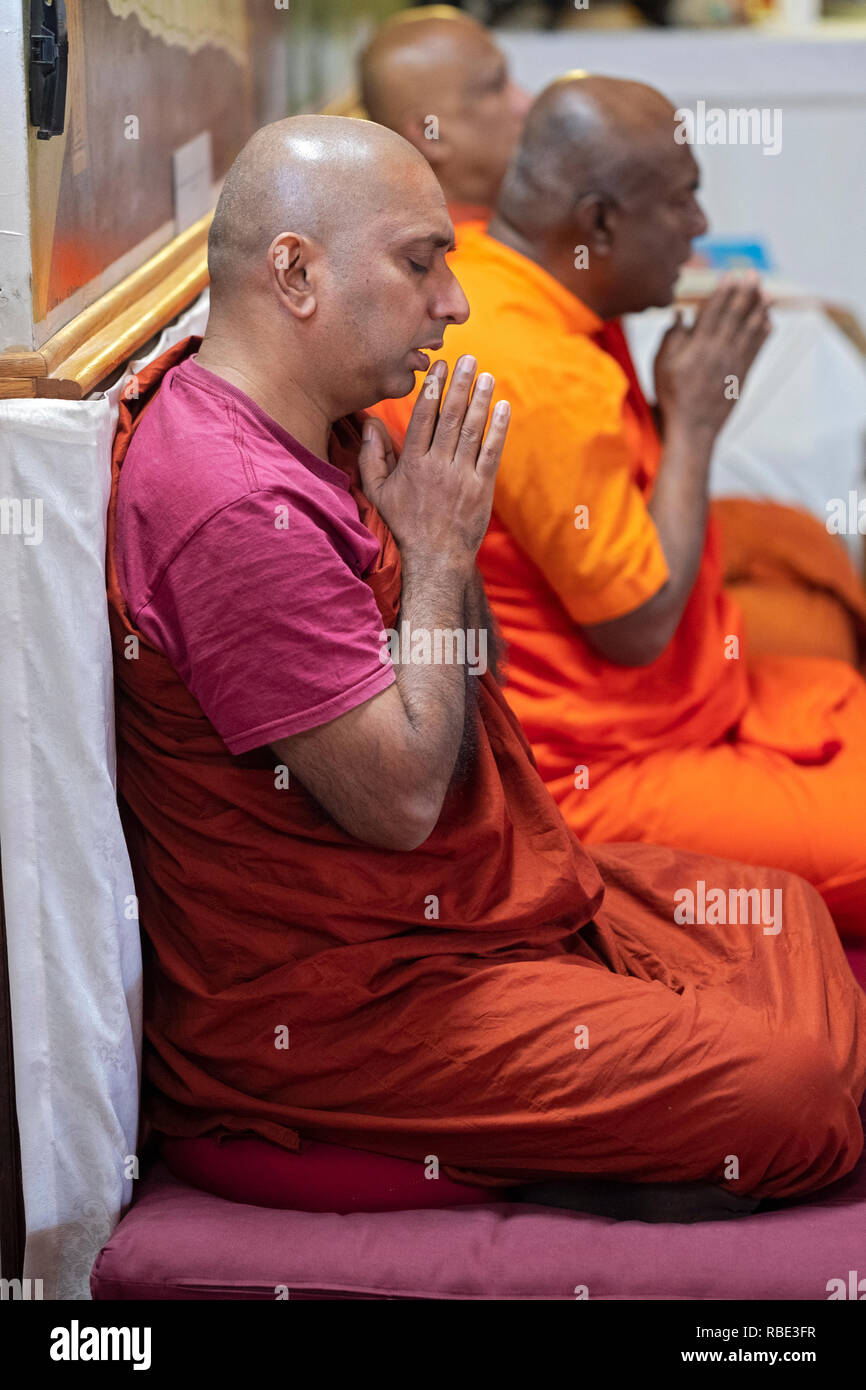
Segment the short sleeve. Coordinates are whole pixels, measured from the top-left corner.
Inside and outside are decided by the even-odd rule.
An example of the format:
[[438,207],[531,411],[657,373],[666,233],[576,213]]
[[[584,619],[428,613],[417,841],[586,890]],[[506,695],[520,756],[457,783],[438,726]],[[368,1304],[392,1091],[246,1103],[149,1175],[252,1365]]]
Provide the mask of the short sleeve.
[[622,421],[622,395],[613,363],[609,382],[605,375],[599,382],[570,370],[516,394],[511,425],[496,485],[495,512],[518,544],[540,570],[576,624],[589,625],[611,620],[633,611],[655,595],[669,576],[659,537],[635,477],[636,469]]
[[236,755],[328,722],[386,689],[395,679],[386,644],[379,640],[383,625],[373,594],[362,578],[344,530],[329,530],[319,517],[294,505],[285,530],[275,522],[285,497],[265,488],[228,506],[206,521],[183,545],[160,578],[152,598],[135,618],[143,633],[167,656],[231,752]]

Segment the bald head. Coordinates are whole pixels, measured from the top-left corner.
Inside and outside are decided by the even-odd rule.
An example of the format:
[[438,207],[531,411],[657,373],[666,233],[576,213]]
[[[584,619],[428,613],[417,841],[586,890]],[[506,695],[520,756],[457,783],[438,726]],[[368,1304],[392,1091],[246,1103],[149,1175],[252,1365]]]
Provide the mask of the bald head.
[[379,125],[343,117],[309,115],[292,117],[261,128],[251,137],[229,170],[216,208],[209,235],[208,260],[213,303],[267,281],[267,251],[277,236],[291,231],[322,246],[338,257],[363,244],[370,216],[404,191],[407,184],[429,183],[429,172],[419,154],[403,139]]
[[528,236],[542,235],[568,220],[580,197],[597,191],[620,200],[652,176],[662,147],[673,144],[674,108],[660,92],[641,83],[604,77],[571,75],[555,82],[540,95],[528,115],[520,145],[504,182],[498,207],[502,218]]
[[209,243],[211,310],[198,361],[245,392],[319,458],[326,458],[329,427],[339,417],[412,390],[416,372],[428,366],[424,348],[441,346],[445,326],[468,317],[468,304],[446,260],[455,239],[441,187],[425,159],[397,134],[371,122],[328,116],[297,116],[262,128],[250,139],[228,173],[213,219]]
[[397,131],[414,144],[432,165],[450,201],[493,204],[530,100],[509,80],[505,59],[487,30],[473,18],[449,6],[434,6],[402,12],[380,27],[359,58],[359,78],[363,104],[370,118]]
[[540,95],[528,115],[520,143],[503,182],[490,233],[535,260],[604,319],[670,302],[679,270],[691,254],[691,241],[705,232],[707,224],[696,198],[699,171],[690,147],[675,140],[677,121],[673,105],[657,90],[638,82],[571,74],[552,84]]
[[443,82],[450,85],[459,79],[466,51],[488,54],[495,46],[480,24],[458,9],[443,5],[405,11],[395,16],[376,32],[358,60],[362,103],[370,119],[398,130],[409,111],[420,105],[432,110],[431,101],[441,94]]

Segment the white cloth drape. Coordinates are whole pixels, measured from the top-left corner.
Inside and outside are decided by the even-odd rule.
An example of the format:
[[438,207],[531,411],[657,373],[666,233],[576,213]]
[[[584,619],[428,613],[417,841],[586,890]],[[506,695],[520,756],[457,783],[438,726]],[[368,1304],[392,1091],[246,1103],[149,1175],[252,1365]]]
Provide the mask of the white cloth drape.
[[[141,957],[132,877],[116,804],[112,662],[105,592],[104,562],[111,447],[122,381],[109,392],[81,402],[50,400],[0,400],[0,849],[7,928],[16,1090],[27,1234],[24,1277],[43,1280],[44,1298],[87,1299],[91,1263],[132,1195],[131,1160],[136,1154],[141,1026]],[[201,333],[208,315],[206,293],[160,340],[148,358],[190,333]]]
[[[772,312],[773,330],[757,357],[714,449],[709,487],[712,497],[749,497],[804,508],[826,524],[832,499],[847,501],[850,490],[863,494],[866,423],[866,363],[844,334],[818,308],[777,308]],[[652,363],[659,341],[671,320],[672,310],[655,310],[627,319],[625,326],[642,386],[653,400]],[[862,535],[844,536],[857,569],[862,569]]]

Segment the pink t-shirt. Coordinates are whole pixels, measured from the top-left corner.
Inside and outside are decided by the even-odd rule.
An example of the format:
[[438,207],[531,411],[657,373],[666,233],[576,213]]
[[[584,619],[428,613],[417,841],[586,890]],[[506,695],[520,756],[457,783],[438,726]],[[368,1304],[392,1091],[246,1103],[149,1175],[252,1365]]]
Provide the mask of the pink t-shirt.
[[362,577],[378,556],[378,543],[361,521],[344,471],[311,453],[239,390],[188,358],[169,371],[134,435],[123,466],[118,491],[116,548],[119,580],[132,622],[171,662],[233,755],[330,721],[384,690],[395,680],[392,664],[380,660],[382,621],[372,592]]

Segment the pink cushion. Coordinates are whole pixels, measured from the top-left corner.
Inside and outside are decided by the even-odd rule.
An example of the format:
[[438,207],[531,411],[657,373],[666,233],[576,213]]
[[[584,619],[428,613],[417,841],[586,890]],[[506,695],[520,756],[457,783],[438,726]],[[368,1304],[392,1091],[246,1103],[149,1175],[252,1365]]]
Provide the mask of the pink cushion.
[[590,1299],[825,1300],[829,1280],[863,1268],[866,1245],[866,1162],[862,1160],[854,1172],[805,1202],[732,1220],[678,1226],[619,1221],[562,1210],[504,1202],[450,1209],[344,1215],[281,1211],[232,1203],[180,1184],[161,1163],[141,1181],[138,1199],[98,1256],[90,1279],[94,1300],[275,1299],[277,1286],[287,1286],[292,1299],[373,1297],[395,1299],[574,1299],[576,1285],[586,1285]]
[[161,1156],[172,1173],[184,1183],[237,1203],[308,1212],[379,1212],[446,1207],[502,1200],[504,1190],[455,1182],[442,1173],[436,1180],[426,1179],[423,1165],[416,1162],[325,1143],[304,1141],[301,1152],[293,1153],[260,1138],[230,1138],[223,1141],[208,1137],[195,1139],[163,1139]]

